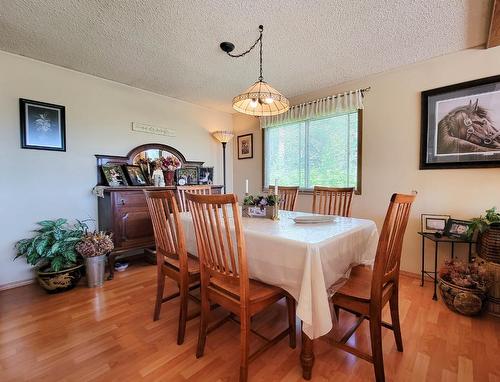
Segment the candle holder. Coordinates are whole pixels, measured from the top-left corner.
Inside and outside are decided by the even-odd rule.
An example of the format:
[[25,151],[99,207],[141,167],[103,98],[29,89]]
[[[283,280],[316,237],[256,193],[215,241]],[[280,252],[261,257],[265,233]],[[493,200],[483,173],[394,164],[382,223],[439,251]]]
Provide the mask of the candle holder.
[[280,220],[279,213],[279,204],[274,204],[276,205],[272,206],[272,214],[271,219],[274,221],[278,221]]

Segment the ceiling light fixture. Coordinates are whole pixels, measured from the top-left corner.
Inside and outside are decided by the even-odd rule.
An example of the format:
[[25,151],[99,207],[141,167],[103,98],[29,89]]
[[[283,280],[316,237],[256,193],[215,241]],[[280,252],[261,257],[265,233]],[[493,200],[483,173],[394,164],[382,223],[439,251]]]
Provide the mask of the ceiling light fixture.
[[231,57],[236,58],[243,57],[255,48],[259,43],[260,53],[260,74],[258,80],[241,94],[233,98],[233,108],[237,111],[241,113],[257,116],[270,116],[280,114],[286,112],[289,108],[289,100],[278,91],[263,80],[262,59],[262,46],[263,26],[260,24],[259,29],[260,33],[259,37],[249,49],[240,54],[231,54],[235,47],[231,42],[222,42],[219,47]]

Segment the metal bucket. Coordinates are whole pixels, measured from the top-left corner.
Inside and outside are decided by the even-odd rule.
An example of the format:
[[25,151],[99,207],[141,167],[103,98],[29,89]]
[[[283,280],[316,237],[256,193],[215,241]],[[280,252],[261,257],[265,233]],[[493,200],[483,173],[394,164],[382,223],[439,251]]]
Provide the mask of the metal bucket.
[[99,287],[103,285],[104,279],[106,258],[106,254],[101,256],[89,257],[85,257],[85,261],[87,284],[91,288],[95,287]]

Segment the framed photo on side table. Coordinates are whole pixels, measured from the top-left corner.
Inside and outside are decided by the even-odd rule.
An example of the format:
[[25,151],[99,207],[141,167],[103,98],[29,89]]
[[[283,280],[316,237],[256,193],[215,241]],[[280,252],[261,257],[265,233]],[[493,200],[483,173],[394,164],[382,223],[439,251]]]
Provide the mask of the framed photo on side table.
[[186,185],[194,185],[198,184],[198,170],[199,170],[197,166],[186,166],[176,170],[176,172],[177,184],[181,186]]
[[462,239],[466,238],[466,236],[468,229],[468,225],[472,222],[468,221],[455,219],[450,218],[447,222],[447,224],[444,233],[445,236],[457,238]]
[[133,186],[144,186],[148,185],[148,183],[140,165],[124,165],[128,178]]
[[249,134],[241,135],[237,137],[238,149],[238,159],[248,159],[253,158],[253,134],[251,133]]
[[63,106],[30,100],[19,98],[20,108],[21,148],[26,149],[50,150],[55,151],[66,151],[65,118],[65,107]]
[[198,183],[204,185],[213,184],[214,171],[214,167],[200,167],[199,170],[199,178]]
[[442,169],[465,168],[500,167],[500,76],[494,76],[430,90],[422,92],[421,141],[420,169]]
[[445,230],[447,221],[452,217],[449,215],[447,215],[421,214],[421,232],[426,233],[434,233],[438,232],[443,233]]

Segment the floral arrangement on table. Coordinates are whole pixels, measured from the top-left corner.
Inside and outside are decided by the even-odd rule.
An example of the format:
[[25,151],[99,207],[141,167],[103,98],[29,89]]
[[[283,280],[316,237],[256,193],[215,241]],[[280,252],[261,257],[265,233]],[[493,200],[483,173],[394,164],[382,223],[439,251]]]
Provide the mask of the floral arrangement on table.
[[453,259],[446,262],[439,272],[439,288],[444,301],[450,309],[465,315],[475,315],[480,313],[484,309],[486,298],[486,294],[490,281],[490,277],[484,261],[475,259],[468,264],[458,260]]
[[276,208],[279,204],[279,195],[271,194],[265,196],[261,195],[254,196],[252,195],[248,195],[244,198],[243,205],[243,216],[250,217],[264,217],[269,218],[275,220],[279,220],[278,212],[278,208]]

